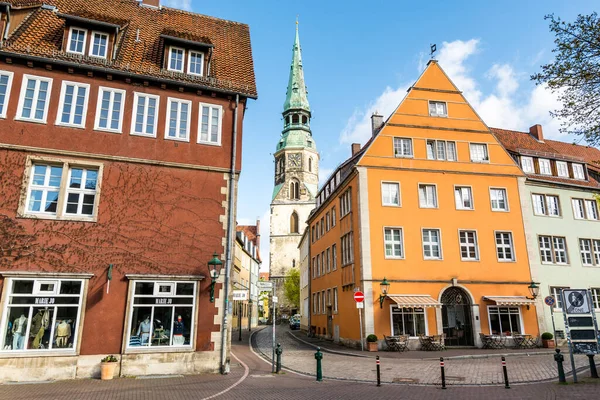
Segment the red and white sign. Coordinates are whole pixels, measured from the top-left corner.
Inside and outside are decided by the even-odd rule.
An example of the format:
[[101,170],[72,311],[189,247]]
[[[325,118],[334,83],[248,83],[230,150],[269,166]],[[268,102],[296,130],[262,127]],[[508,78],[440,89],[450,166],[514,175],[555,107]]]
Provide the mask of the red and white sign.
[[354,293],[354,300],[358,303],[360,303],[364,301],[364,294],[360,291],[358,291]]

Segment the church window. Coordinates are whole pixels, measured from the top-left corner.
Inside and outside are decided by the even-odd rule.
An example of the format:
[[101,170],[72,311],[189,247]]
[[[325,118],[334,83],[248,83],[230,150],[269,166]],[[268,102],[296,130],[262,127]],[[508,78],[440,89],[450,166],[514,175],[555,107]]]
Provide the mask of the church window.
[[300,195],[299,182],[296,180],[292,180],[290,183],[290,192],[289,196],[291,200],[298,200],[300,199]]
[[312,158],[309,158],[308,167],[308,171],[311,172],[312,172]]
[[299,116],[296,114],[295,113],[292,117],[292,123],[294,124],[298,124],[299,122]]
[[308,118],[305,116],[303,116],[302,119],[302,123],[305,125],[307,125],[308,121]]
[[298,214],[294,211],[291,216],[290,219],[290,233],[299,233],[299,221]]

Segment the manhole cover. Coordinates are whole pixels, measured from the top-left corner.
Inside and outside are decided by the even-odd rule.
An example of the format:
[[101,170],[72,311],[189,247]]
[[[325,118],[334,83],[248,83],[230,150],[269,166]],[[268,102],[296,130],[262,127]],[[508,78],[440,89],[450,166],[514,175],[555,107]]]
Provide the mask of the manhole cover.
[[395,378],[391,381],[394,383],[418,383],[419,381],[418,379],[408,378]]

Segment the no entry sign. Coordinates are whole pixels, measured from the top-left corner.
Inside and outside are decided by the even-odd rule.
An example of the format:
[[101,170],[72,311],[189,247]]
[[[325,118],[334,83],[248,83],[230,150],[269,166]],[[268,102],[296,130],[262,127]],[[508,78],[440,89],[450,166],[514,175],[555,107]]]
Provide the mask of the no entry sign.
[[363,292],[359,291],[358,291],[354,293],[354,300],[358,303],[360,303],[364,301],[364,296]]

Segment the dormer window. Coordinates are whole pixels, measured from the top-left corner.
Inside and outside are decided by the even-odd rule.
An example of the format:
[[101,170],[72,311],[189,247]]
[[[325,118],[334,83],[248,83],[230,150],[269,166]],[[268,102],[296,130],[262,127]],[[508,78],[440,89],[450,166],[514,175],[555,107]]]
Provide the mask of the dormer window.
[[204,55],[203,53],[195,51],[189,51],[188,72],[189,74],[198,75],[203,75]]
[[563,161],[557,161],[556,164],[557,170],[558,177],[569,178],[569,174],[568,167],[567,163]]
[[545,175],[552,175],[550,160],[541,158],[538,160],[539,166],[540,174]]
[[573,173],[574,179],[585,180],[585,175],[583,165],[574,163],[572,165]]
[[92,32],[91,39],[92,40],[89,52],[90,56],[102,58],[107,58],[108,38],[108,34],[100,32]]
[[169,52],[168,66],[168,70],[180,72],[183,72],[184,58],[184,49],[172,46],[171,45]]
[[69,32],[68,47],[68,52],[73,53],[79,54],[83,55],[85,51],[85,46],[86,40],[87,30],[79,28],[72,27]]

